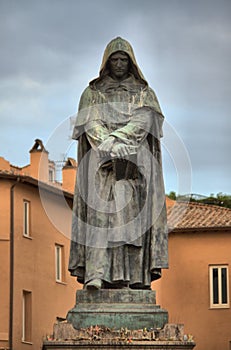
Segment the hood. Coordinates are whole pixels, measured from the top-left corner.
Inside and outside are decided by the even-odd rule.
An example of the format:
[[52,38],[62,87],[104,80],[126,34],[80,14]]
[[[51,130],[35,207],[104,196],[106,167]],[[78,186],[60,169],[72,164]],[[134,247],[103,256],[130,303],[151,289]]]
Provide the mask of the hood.
[[102,63],[100,69],[99,77],[90,82],[90,86],[91,85],[97,82],[102,78],[109,73],[107,66],[107,62],[109,58],[112,54],[116,52],[121,51],[125,52],[130,58],[131,62],[131,67],[130,71],[135,77],[137,79],[147,86],[148,84],[143,75],[136,61],[134,53],[132,47],[129,42],[124,39],[120,37],[118,37],[109,42],[104,52]]

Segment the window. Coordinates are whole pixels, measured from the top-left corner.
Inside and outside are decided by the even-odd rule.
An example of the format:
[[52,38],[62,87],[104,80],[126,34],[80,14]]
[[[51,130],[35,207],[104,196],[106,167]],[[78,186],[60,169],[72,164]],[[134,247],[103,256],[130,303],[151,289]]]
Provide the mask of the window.
[[228,308],[229,306],[229,288],[228,269],[228,265],[219,265],[217,266],[211,266],[209,267],[210,273],[210,307],[213,308]]
[[55,245],[55,255],[56,273],[56,281],[59,282],[63,282],[64,280],[64,252],[63,254],[64,247],[60,245],[56,244],[58,245]]
[[31,342],[32,340],[32,293],[29,291],[25,291],[24,289],[23,293],[23,297],[22,314],[22,341],[27,342]]
[[31,236],[30,235],[30,202],[25,200],[23,202],[23,235],[27,237]]
[[54,182],[55,180],[55,176],[54,169],[49,169],[49,180],[50,182]]

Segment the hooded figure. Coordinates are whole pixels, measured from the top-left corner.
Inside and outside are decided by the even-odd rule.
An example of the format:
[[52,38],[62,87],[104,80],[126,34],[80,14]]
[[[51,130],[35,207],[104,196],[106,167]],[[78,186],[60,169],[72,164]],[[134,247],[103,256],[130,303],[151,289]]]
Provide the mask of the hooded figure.
[[81,96],[76,122],[73,133],[73,138],[78,140],[78,168],[74,198],[72,233],[69,264],[69,272],[88,289],[115,288],[149,289],[152,281],[161,277],[161,268],[168,268],[168,248],[165,199],[161,160],[160,139],[162,132],[163,115],[154,92],[150,89],[137,64],[131,45],[123,39],[119,37],[110,42],[107,46],[104,54],[99,76],[90,83]]

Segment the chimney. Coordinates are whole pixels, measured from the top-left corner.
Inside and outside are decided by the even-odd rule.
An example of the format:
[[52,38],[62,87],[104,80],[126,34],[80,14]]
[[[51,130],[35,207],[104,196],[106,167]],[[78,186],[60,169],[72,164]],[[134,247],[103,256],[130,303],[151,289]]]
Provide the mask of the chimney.
[[76,177],[77,166],[77,162],[72,158],[68,158],[62,170],[62,185],[63,189],[69,192],[74,193]]
[[0,170],[3,171],[9,171],[11,170],[10,163],[10,162],[6,160],[2,157],[0,157]]
[[30,151],[30,165],[29,169],[30,173],[30,176],[35,178],[39,180],[40,181],[47,182],[48,180],[48,152],[45,148],[41,140],[37,139],[36,138],[34,145]]

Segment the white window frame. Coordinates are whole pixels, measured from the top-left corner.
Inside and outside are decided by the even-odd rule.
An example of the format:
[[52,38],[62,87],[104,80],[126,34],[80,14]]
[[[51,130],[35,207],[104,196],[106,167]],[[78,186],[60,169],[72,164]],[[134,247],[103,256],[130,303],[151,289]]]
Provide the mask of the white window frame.
[[31,236],[30,231],[30,213],[31,205],[30,201],[26,200],[23,200],[23,236],[28,237],[30,237]]
[[[23,290],[22,301],[22,342],[29,343],[31,343],[32,339],[32,293],[31,291]],[[27,337],[29,336],[25,333],[29,330],[26,330],[27,326],[28,327],[28,321],[30,329],[29,332],[30,338]],[[28,304],[28,299],[26,302],[26,298],[30,298],[29,302],[30,302],[29,309],[30,310],[26,309],[28,307],[27,302]],[[29,317],[29,320],[26,318]]]
[[63,282],[63,246],[59,244],[55,244],[55,266],[56,282]]
[[[224,308],[228,308],[230,307],[229,288],[229,268],[228,264],[225,264],[221,265],[210,265],[209,268],[210,291],[210,308],[213,309]],[[218,302],[214,304],[214,300],[213,275],[213,270],[217,268],[218,274]],[[226,285],[227,291],[226,289],[227,297],[227,301],[226,303],[222,302],[222,269],[226,269]]]

